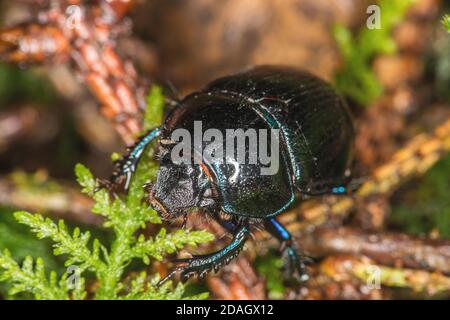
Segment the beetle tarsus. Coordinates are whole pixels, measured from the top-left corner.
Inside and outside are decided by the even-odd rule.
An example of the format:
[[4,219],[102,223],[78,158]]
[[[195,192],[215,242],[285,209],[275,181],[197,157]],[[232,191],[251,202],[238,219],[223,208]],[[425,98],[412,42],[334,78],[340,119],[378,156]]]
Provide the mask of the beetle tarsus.
[[285,262],[285,271],[288,276],[293,277],[302,282],[307,280],[308,278],[307,270],[306,266],[311,263],[312,263],[312,259],[307,256],[303,254],[298,254],[297,250],[290,234],[275,218],[265,221],[266,228],[268,232],[269,232],[281,242],[281,249]]
[[114,169],[108,184],[113,188],[117,187],[125,181],[124,186],[124,190],[127,191],[130,185],[132,176],[136,169],[139,161],[141,157],[146,146],[160,135],[160,128],[155,128],[150,130],[137,141],[122,157],[114,163]]
[[304,282],[309,279],[309,275],[307,269],[307,265],[311,264],[313,261],[311,258],[303,254],[299,255],[297,250],[292,243],[286,243],[283,252],[283,257],[286,262],[284,270],[287,278],[293,278],[300,282]]
[[180,271],[180,268],[177,268],[173,270],[167,275],[157,283],[156,287],[158,288],[164,284],[166,282],[172,278],[176,273]]
[[122,184],[123,181],[125,181],[124,188],[126,190],[128,190],[131,180],[132,176],[136,169],[137,163],[139,159],[131,156],[128,152],[119,160],[114,163],[114,170],[111,176],[110,181],[111,186],[114,188]]

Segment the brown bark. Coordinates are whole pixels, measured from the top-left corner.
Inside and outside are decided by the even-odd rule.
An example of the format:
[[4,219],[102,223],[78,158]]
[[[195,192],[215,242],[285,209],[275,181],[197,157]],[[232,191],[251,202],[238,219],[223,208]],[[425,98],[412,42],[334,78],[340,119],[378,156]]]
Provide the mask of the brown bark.
[[297,237],[298,246],[303,248],[312,255],[320,257],[346,254],[367,256],[375,261],[379,264],[401,268],[410,268],[441,272],[446,274],[450,274],[450,241],[429,239],[415,237],[400,233],[382,232],[367,232],[356,228],[348,227],[341,227],[337,228],[320,228],[309,234]]

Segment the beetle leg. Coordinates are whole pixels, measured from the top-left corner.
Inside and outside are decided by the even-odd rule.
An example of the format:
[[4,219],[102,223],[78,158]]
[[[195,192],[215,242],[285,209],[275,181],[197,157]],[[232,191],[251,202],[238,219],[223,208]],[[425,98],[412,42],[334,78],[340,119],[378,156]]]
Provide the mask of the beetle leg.
[[176,263],[180,263],[181,265],[177,267],[158,283],[158,287],[171,278],[175,273],[180,272],[181,281],[185,281],[193,275],[198,275],[201,279],[209,272],[213,270],[216,272],[224,265],[229,263],[232,259],[236,257],[242,249],[247,239],[249,238],[250,232],[247,226],[240,226],[234,234],[234,237],[231,243],[219,251],[203,255],[195,255],[191,258],[174,260]]
[[147,145],[160,135],[160,128],[155,128],[150,130],[137,141],[132,147],[128,148],[127,152],[118,160],[114,164],[114,169],[109,182],[105,184],[110,187],[114,187],[120,184],[125,176],[125,184],[124,189],[127,190],[130,184],[131,178],[137,167],[137,165]]
[[343,185],[338,186],[330,187],[329,193],[331,193],[337,195],[345,194],[349,195],[354,193],[361,185],[364,181],[364,179],[363,178],[353,179],[349,178]]
[[364,180],[365,179],[349,179],[349,180],[340,185],[331,183],[323,183],[317,184],[311,187],[307,190],[302,192],[308,195],[313,196],[317,196],[329,194],[340,195],[346,195],[353,194],[357,190]]
[[230,220],[226,220],[220,217],[219,210],[218,212],[217,210],[212,212],[211,215],[215,221],[219,223],[225,230],[232,234],[235,234],[238,227],[234,222]]
[[312,259],[304,255],[299,255],[296,248],[294,243],[290,234],[275,218],[265,220],[266,230],[279,240],[281,243],[281,248],[284,257],[287,261],[287,266],[286,271],[288,275],[294,275],[298,280],[302,281],[306,281],[309,277],[306,269],[306,265],[312,262]]
[[188,216],[186,212],[183,216],[183,221],[181,227],[181,229],[185,229],[187,224]]

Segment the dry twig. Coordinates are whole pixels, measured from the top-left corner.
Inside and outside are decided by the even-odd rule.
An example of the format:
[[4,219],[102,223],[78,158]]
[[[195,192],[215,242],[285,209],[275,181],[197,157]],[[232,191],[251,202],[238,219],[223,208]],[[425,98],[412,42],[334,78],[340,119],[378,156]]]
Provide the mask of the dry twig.
[[348,227],[342,227],[336,228],[319,228],[313,232],[297,238],[298,245],[316,256],[340,255],[344,254],[359,255],[363,255],[368,257],[380,264],[401,268],[403,267],[433,271],[450,274],[450,241],[445,240],[425,239],[411,236],[399,233],[377,232],[367,232],[356,228]]
[[53,187],[49,188],[46,187],[49,183],[46,173],[42,171],[39,171],[32,176],[29,176],[24,173],[17,172],[7,176],[0,177],[0,204],[6,207],[19,208],[35,212],[46,213],[50,212],[57,217],[70,221],[91,225],[101,226],[103,220],[98,216],[92,214],[91,209],[93,203],[91,199],[83,195],[76,189],[68,185],[61,185],[50,182]]
[[450,292],[450,278],[438,272],[430,272],[419,270],[404,269],[387,267],[376,264],[373,260],[366,257],[344,256],[334,256],[326,258],[320,265],[321,272],[338,282],[350,280],[355,277],[363,282],[362,286],[366,287],[364,291],[382,290],[382,286],[410,288],[417,292],[424,291],[431,295],[441,292]]

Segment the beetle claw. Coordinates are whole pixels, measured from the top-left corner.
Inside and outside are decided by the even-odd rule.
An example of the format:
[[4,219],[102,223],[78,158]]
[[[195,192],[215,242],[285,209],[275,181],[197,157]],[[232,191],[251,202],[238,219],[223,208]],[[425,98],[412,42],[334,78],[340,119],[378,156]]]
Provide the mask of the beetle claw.
[[126,154],[124,157],[114,163],[114,169],[112,174],[109,180],[107,179],[99,179],[97,187],[94,190],[94,192],[98,192],[101,188],[105,188],[109,191],[113,191],[118,189],[123,183],[124,187],[123,187],[126,192],[130,185],[131,180],[135,167],[134,163],[128,159]]
[[166,282],[172,278],[176,273],[180,271],[181,270],[175,269],[173,270],[166,276],[159,281],[156,286],[158,288],[164,284]]
[[125,180],[124,186],[124,190],[127,191],[129,187],[131,180],[132,175],[135,170],[137,161],[132,161],[127,153],[119,160],[114,163],[114,168],[113,173],[110,179],[111,184],[116,187],[121,185]]
[[180,280],[183,282],[187,281],[191,277],[196,274],[198,274],[202,280],[208,271],[204,269],[200,271],[194,270],[192,263],[195,259],[195,255],[191,258],[183,258],[175,259],[171,262],[181,264],[173,269],[170,273],[158,282],[157,287],[159,287],[172,278],[176,273],[180,273]]
[[348,193],[352,194],[353,193],[358,190],[361,185],[368,179],[366,178],[360,177],[362,178],[355,178],[350,181],[347,185],[346,187],[348,191]]
[[110,180],[104,179],[98,179],[97,181],[97,185],[94,189],[94,192],[98,192],[100,189],[105,188],[109,190],[112,190],[114,186],[111,182]]
[[293,247],[287,246],[283,252],[283,257],[286,262],[285,265],[284,271],[286,278],[293,278],[299,282],[304,282],[308,280],[309,276],[307,266],[313,263],[314,261],[311,257],[304,255],[299,255]]

